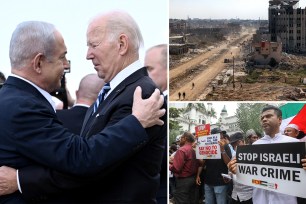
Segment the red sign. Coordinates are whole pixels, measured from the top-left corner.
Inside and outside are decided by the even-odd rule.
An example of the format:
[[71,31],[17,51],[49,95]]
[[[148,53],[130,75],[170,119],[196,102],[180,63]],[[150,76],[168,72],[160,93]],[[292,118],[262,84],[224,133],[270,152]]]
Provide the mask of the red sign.
[[265,42],[261,42],[261,47],[265,47]]
[[202,136],[209,135],[210,133],[210,124],[206,124],[204,125],[200,125],[195,127],[195,131],[196,137],[200,137]]

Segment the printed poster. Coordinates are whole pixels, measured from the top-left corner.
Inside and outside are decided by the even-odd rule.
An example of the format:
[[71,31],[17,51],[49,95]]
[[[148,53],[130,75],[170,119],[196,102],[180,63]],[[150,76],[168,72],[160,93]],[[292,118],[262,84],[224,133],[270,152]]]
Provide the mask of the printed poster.
[[199,159],[221,159],[221,156],[220,147],[218,143],[218,142],[220,139],[220,134],[212,134],[214,135],[209,135],[201,136],[197,138],[196,154],[196,158]]
[[301,159],[305,157],[305,142],[295,142],[293,143],[263,144],[259,145],[247,145],[238,147],[236,156],[237,160],[237,182],[247,185],[280,193],[282,193],[294,196],[306,198],[306,192],[305,188],[306,184],[306,170],[302,169]]

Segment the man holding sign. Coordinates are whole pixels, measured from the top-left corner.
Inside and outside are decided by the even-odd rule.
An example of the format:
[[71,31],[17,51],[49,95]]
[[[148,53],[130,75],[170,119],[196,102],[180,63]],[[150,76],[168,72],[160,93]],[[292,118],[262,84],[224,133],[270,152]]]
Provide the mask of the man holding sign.
[[[253,164],[262,157],[262,162],[266,157],[272,161],[280,160],[280,158],[285,156],[276,156],[266,155],[268,151],[272,151],[267,147],[261,144],[285,143],[298,142],[298,140],[294,138],[288,137],[280,133],[280,125],[282,121],[282,113],[280,109],[274,106],[268,105],[262,111],[260,120],[263,129],[265,133],[264,137],[260,139],[253,143],[255,145],[260,145],[258,148],[264,147],[264,150],[260,150],[262,154],[255,154],[254,151],[247,153],[241,153],[237,152],[237,158],[241,160],[249,160],[249,164]],[[256,182],[256,180],[253,186],[259,186],[253,188],[253,203],[263,204],[267,203],[288,204],[293,204],[297,203],[296,196],[289,195],[277,192],[275,192],[275,185],[270,187],[271,190],[267,190],[267,186],[269,186],[270,182],[265,181],[265,185],[255,185],[263,182]],[[271,168],[265,172],[264,167],[262,171],[258,169],[262,166],[260,165],[248,165],[244,166],[245,170],[244,172],[240,161],[237,162],[234,158],[228,165],[230,171],[237,174],[238,182],[243,182],[244,177],[243,173],[248,174],[252,174],[254,177],[260,173],[264,176],[267,181],[268,175],[281,176]],[[290,158],[288,164],[288,166],[293,163],[294,158]],[[302,159],[304,170],[305,168],[306,159]],[[301,162],[300,158],[296,157],[294,162]],[[240,168],[237,168],[236,162],[239,163]],[[252,148],[257,148],[257,147],[251,147]]]
[[[209,204],[210,203],[214,203],[214,199],[219,204],[226,204],[227,202],[227,197],[228,183],[226,183],[222,176],[222,174],[227,174],[228,170],[226,165],[229,161],[230,159],[227,154],[224,148],[225,144],[222,132],[220,128],[215,128],[211,130],[211,135],[220,134],[219,138],[221,139],[214,142],[219,143],[219,145],[218,149],[220,149],[221,158],[212,158],[214,159],[205,158],[204,163],[206,166],[206,172],[204,178],[204,182],[205,182],[204,186],[205,196],[205,202]],[[204,166],[200,166],[197,173],[197,177],[196,181],[197,185],[201,185],[200,175],[202,171],[203,167]]]

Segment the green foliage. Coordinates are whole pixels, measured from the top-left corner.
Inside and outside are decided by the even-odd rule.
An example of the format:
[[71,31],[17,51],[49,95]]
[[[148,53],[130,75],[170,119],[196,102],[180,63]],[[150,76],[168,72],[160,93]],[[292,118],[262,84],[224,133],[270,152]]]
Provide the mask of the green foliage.
[[170,107],[169,110],[169,116],[171,120],[171,118],[174,119],[180,117],[180,115],[182,111],[182,109],[178,109],[173,107]]
[[183,112],[185,113],[190,111],[192,108],[193,107],[198,111],[204,114],[206,113],[206,108],[204,104],[205,103],[188,103],[186,108],[185,108]]
[[261,133],[262,132],[262,128],[260,122],[260,117],[261,111],[266,104],[262,103],[238,103],[237,109],[236,111],[236,115],[239,128],[245,133],[247,130],[252,129],[256,131]]
[[249,75],[247,75],[245,79],[245,83],[253,83],[257,82],[257,81],[261,74],[255,70],[251,70],[253,71],[250,71]]
[[207,114],[211,116],[213,118],[217,118],[217,115],[215,114],[217,114],[214,108],[212,106],[211,111],[207,111]]
[[190,110],[194,108],[197,110],[196,111],[200,112],[205,115],[209,115],[210,117],[217,118],[215,109],[212,106],[211,111],[209,111],[207,110],[204,103],[188,103],[186,107],[187,108],[178,109],[173,107],[169,108],[169,144],[170,144],[175,141],[176,137],[177,136],[181,134],[182,134],[182,126],[179,125],[178,117],[179,118],[186,120],[184,121],[189,124],[189,132],[190,130],[190,126],[195,123],[194,122],[188,118],[184,118],[184,114],[189,112]]
[[[306,74],[306,68],[302,69],[299,69],[294,72],[297,76],[303,76],[303,78]],[[306,66],[306,65],[305,64],[305,66]]]
[[170,144],[175,141],[177,135],[179,135],[181,131],[182,126],[179,125],[179,123],[176,119],[179,117],[183,110],[182,109],[178,109],[173,107],[170,107],[169,110],[169,144]]
[[255,71],[254,71],[250,74],[250,78],[256,80],[259,78],[260,74],[259,72]]
[[179,135],[181,135],[181,131],[174,129],[173,129],[169,131],[169,143],[170,145],[174,142],[176,141],[176,137]]

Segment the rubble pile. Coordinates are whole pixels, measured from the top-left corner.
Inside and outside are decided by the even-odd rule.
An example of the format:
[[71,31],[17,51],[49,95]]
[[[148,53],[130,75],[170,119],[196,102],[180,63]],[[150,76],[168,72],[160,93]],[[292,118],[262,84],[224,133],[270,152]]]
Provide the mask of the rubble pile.
[[[235,100],[239,101],[252,100],[260,101],[265,100],[276,100],[299,101],[306,100],[306,86],[304,82],[306,75],[306,57],[302,56],[283,53],[283,57],[280,64],[276,68],[272,69],[266,65],[259,68],[254,68],[252,72],[247,72],[244,61],[236,59],[235,66],[235,87],[233,87],[232,65],[229,62],[226,67],[227,70],[221,73],[211,83],[205,92],[207,93],[204,97],[203,94],[199,100]],[[215,83],[219,81],[223,79],[223,83]],[[239,74],[237,73],[246,73],[244,74]]]
[[288,88],[284,89],[284,95],[279,97],[279,100],[289,100],[287,99],[294,101],[298,101],[305,100],[306,98],[306,88],[299,88],[295,87],[297,88]]

